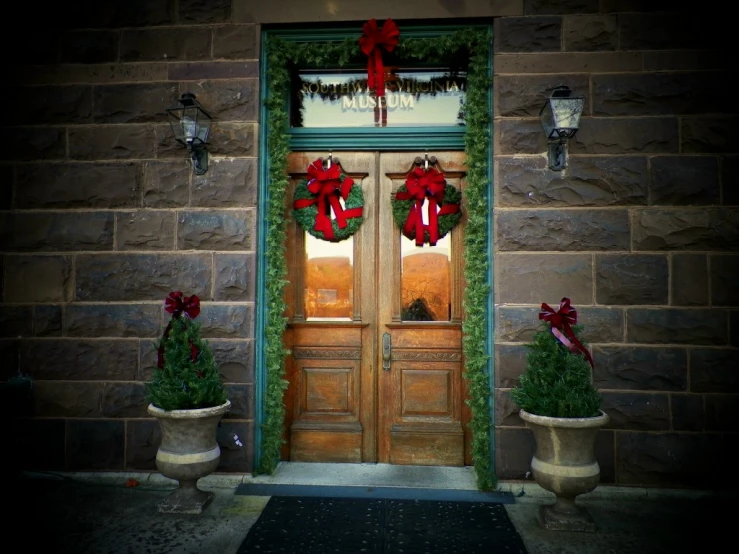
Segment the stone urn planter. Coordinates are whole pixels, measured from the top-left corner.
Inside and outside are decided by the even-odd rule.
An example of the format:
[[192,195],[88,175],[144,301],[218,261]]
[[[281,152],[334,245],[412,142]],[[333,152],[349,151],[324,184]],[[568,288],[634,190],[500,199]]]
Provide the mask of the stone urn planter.
[[600,410],[600,416],[583,418],[562,418],[534,415],[521,409],[520,416],[532,431],[535,439],[535,451],[531,465],[534,478],[540,486],[556,495],[556,501],[553,505],[541,506],[539,520],[543,527],[550,530],[581,531],[596,531],[596,525],[587,510],[575,504],[576,496],[593,491],[599,483],[600,475],[600,468],[594,454],[594,444],[598,430],[609,421],[609,416]]
[[232,406],[229,400],[219,406],[204,408],[166,411],[150,404],[147,412],[158,419],[163,437],[156,456],[156,467],[163,475],[179,482],[179,488],[168,495],[158,506],[159,511],[165,513],[177,513],[200,514],[212,500],[213,494],[197,488],[197,481],[213,472],[218,466],[221,452],[216,437],[218,423],[223,416]]

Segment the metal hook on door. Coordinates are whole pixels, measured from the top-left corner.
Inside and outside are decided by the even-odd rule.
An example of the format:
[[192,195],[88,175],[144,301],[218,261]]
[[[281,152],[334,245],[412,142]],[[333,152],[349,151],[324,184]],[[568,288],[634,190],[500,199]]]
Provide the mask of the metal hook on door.
[[327,166],[326,169],[330,169],[333,161],[332,151],[330,151],[329,154],[327,162]]
[[424,169],[427,170],[428,170],[429,162],[428,153],[426,150],[425,154],[424,165]]

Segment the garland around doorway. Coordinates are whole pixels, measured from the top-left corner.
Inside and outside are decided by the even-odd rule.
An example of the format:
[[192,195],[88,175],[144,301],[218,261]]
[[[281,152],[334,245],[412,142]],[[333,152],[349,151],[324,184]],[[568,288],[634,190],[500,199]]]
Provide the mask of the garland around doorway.
[[[401,38],[394,51],[400,58],[428,63],[441,62],[450,55],[464,53],[468,54],[466,104],[465,151],[468,171],[465,192],[467,223],[464,240],[465,278],[463,336],[465,372],[469,390],[468,404],[471,410],[472,455],[479,490],[491,490],[497,485],[490,462],[491,400],[490,378],[487,369],[490,358],[487,309],[490,286],[488,279],[488,167],[490,163],[490,109],[488,97],[490,84],[489,57],[491,36],[487,30],[464,29],[431,38]],[[255,472],[272,473],[276,467],[283,442],[284,407],[283,396],[288,384],[284,377],[287,350],[282,342],[287,323],[283,290],[287,283],[286,246],[287,221],[284,200],[288,185],[287,162],[289,151],[289,122],[285,104],[289,94],[290,75],[288,68],[290,62],[307,67],[343,67],[350,63],[363,64],[368,60],[358,46],[357,36],[330,42],[293,42],[272,36],[267,39],[267,77],[265,103],[267,111],[268,196],[266,212],[265,293],[266,310],[264,354],[267,374],[263,399],[265,418],[262,428],[261,463]]]

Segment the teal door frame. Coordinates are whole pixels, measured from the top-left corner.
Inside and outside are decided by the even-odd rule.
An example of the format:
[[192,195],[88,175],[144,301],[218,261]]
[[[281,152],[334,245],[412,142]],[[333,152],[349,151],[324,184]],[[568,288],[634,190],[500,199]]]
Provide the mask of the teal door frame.
[[[484,136],[470,137],[465,126],[347,129],[349,128],[287,129],[279,139],[288,150],[345,151],[369,150],[376,151],[469,150],[475,148],[480,152],[479,140],[486,141],[484,167],[476,169],[484,176],[487,185],[478,207],[486,210],[485,239],[486,272],[484,279],[487,292],[485,296],[484,348],[486,357],[483,370],[487,378],[487,400],[490,422],[488,433],[489,449],[489,468],[494,473],[494,357],[493,353],[494,311],[492,284],[494,272],[492,250],[493,225],[492,116],[492,25],[401,25],[401,40],[424,39],[430,38],[440,40],[455,33],[462,37],[467,32],[484,33],[487,41],[486,86],[480,101],[485,111]],[[267,256],[269,224],[267,220],[270,198],[270,167],[274,161],[270,153],[271,141],[276,142],[275,129],[269,129],[275,120],[266,100],[276,92],[269,89],[270,58],[266,45],[273,40],[279,40],[287,48],[298,48],[304,44],[331,42],[341,47],[359,39],[361,25],[350,27],[308,28],[263,28],[261,35],[260,78],[260,110],[258,199],[255,354],[255,402],[254,463],[255,471],[263,465],[263,429],[268,417],[267,367],[268,363],[265,345],[268,321],[268,311],[266,290],[268,277]],[[287,105],[288,99],[286,94],[283,100],[283,110]],[[365,67],[354,63],[343,67]],[[320,68],[332,69],[328,64]]]

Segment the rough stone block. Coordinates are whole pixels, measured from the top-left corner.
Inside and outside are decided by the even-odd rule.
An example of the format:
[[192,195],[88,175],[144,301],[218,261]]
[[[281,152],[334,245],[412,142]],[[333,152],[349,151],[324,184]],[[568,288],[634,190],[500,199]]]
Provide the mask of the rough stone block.
[[[202,105],[207,107],[208,111],[221,122],[230,121],[257,121],[259,109],[259,94],[258,79],[239,79],[228,81],[221,80],[215,81],[205,81],[194,83],[186,83],[182,85],[195,94]],[[258,68],[256,68],[255,78],[258,74]]]
[[68,421],[68,429],[66,450],[67,470],[121,470],[124,466],[125,442],[125,424],[121,421]]
[[6,133],[12,133],[13,139],[8,142],[7,147],[0,150],[0,160],[7,161],[59,160],[66,158],[66,142],[65,129],[58,127],[49,128],[43,127],[32,127],[22,128],[4,129]]
[[616,479],[615,474],[615,434],[613,431],[600,429],[597,434],[594,449],[594,453],[600,467],[600,483],[606,484],[611,483],[615,483]]
[[739,250],[739,211],[728,209],[686,209],[679,210],[665,210],[655,209],[635,210],[632,217],[633,231],[633,250],[652,250],[733,251]]
[[126,62],[148,61],[203,60],[210,59],[212,29],[205,28],[179,28],[122,30],[121,49],[121,61]]
[[677,431],[700,431],[704,428],[703,397],[697,394],[673,394],[669,396],[671,401],[672,425],[673,429]]
[[692,348],[690,352],[690,384],[691,392],[710,393],[739,393],[739,350],[728,348],[724,349]]
[[78,255],[76,262],[76,300],[87,301],[119,301],[148,300],[163,301],[172,290],[189,291],[190,295],[194,294],[203,299],[209,299],[212,279],[210,254],[108,254],[88,255]]
[[616,50],[618,41],[617,17],[610,15],[574,15],[563,19],[563,30],[564,50],[569,51],[593,51]]
[[625,12],[633,12],[637,13],[644,12],[662,12],[671,11],[678,12],[692,10],[695,5],[687,4],[680,4],[666,0],[653,0],[646,2],[643,0],[601,0],[600,5],[600,11],[604,13]]
[[69,337],[124,337],[153,338],[158,336],[162,328],[162,322],[161,304],[112,304],[108,303],[100,305],[71,303],[65,309],[64,334]]
[[0,213],[0,240],[6,251],[27,252],[83,251],[111,250],[113,246],[113,214],[109,212],[76,212],[72,213],[58,212],[47,213],[31,212]]
[[498,157],[498,204],[505,206],[534,206],[538,205],[571,207],[578,206],[601,206],[646,204],[648,175],[646,158],[640,157],[588,157],[570,157],[568,168],[563,173],[553,172],[548,169],[544,158],[534,158]]
[[[625,50],[654,50],[710,48],[720,46],[721,34],[716,28],[717,18],[711,18],[708,22],[702,13],[698,10],[692,13],[629,14],[620,14],[619,20],[620,47]],[[674,5],[667,11],[674,11]]]
[[246,159],[212,159],[208,172],[201,176],[193,176],[192,189],[192,207],[255,207],[257,198],[257,165],[255,159],[248,158]]
[[[156,124],[152,125],[156,138],[156,158],[162,159],[169,158],[173,158],[179,160],[189,160],[189,154],[186,148],[180,143],[176,141],[170,125],[168,124]],[[209,152],[212,150],[209,146]],[[213,131],[211,129],[211,136]],[[189,169],[189,161],[188,166]]]
[[497,251],[570,251],[585,250],[589,251],[628,250],[630,238],[628,212],[623,210],[516,210],[500,212],[497,217],[495,246]]
[[730,69],[734,68],[734,60],[732,56],[727,56],[720,50],[696,50],[692,51],[684,50],[676,50],[672,51],[647,51],[643,52],[644,60],[644,71],[695,70]]
[[254,338],[254,305],[230,305],[206,304],[201,306],[201,313],[199,319],[202,326],[202,336],[207,339],[216,338]]
[[495,420],[494,424],[498,427],[502,426],[511,427],[524,427],[525,423],[518,415],[520,409],[510,396],[510,391],[507,389],[495,389]]
[[739,311],[730,311],[730,345],[735,347],[739,347]]
[[[0,165],[0,210],[10,210],[13,204],[14,175],[13,166],[9,165]],[[2,290],[1,285],[0,287],[0,293]],[[0,261],[0,269],[2,267]]]
[[528,350],[524,345],[514,344],[495,344],[495,363],[494,367],[495,379],[495,387],[508,389],[516,386],[519,382],[519,376],[525,372],[526,366],[526,358]]
[[223,340],[213,339],[208,341],[211,348],[222,379],[227,383],[254,383],[254,341],[250,339],[244,340]]
[[592,256],[588,254],[579,255],[575,254],[497,254],[498,261],[496,265],[498,276],[497,280],[500,302],[505,303],[539,304],[548,300],[569,297],[574,304],[591,304],[593,296],[592,267]]
[[739,156],[724,156],[721,160],[722,201],[722,204],[728,206],[739,206]]
[[727,116],[703,116],[695,117],[681,118],[681,151],[685,153],[739,153],[739,141],[736,130],[739,125],[739,118]]
[[170,25],[176,22],[176,0],[129,0],[127,2],[102,3],[94,1],[81,1],[74,4],[65,6],[64,10],[58,13],[58,23],[68,27],[77,28],[103,28],[140,27],[160,25]]
[[255,157],[257,154],[257,138],[254,124],[250,123],[214,123],[211,132],[208,149],[210,154],[214,156],[239,157]]
[[148,381],[152,378],[153,374],[157,367],[158,358],[158,354],[155,342],[152,340],[141,340],[139,343],[139,370],[136,379],[139,381]]
[[[586,307],[575,306],[578,312],[578,322],[584,326],[584,336],[587,343],[619,343],[624,341],[624,310],[616,308]],[[517,307],[509,307],[499,306],[496,311],[495,331],[497,342],[528,342],[532,340],[534,331],[539,329],[541,323],[538,319],[539,308]]]
[[705,429],[709,431],[739,432],[739,404],[737,395],[714,394],[704,396],[705,408]]
[[156,139],[153,127],[138,125],[106,125],[104,126],[95,126],[73,127],[69,129],[69,152],[70,158],[82,160],[129,159],[151,158],[155,147]]
[[590,115],[589,94],[589,81],[587,75],[577,74],[557,75],[503,75],[494,79],[493,85],[495,98],[494,105],[497,110],[497,115],[505,117],[538,117],[545,100],[551,93],[553,89],[563,83],[567,83],[571,90],[573,95],[585,95],[584,115]]
[[51,306],[36,305],[33,311],[33,328],[34,336],[39,337],[58,337],[62,335],[62,311],[61,306],[49,305]]
[[60,62],[65,63],[77,63],[94,64],[118,61],[118,50],[120,33],[115,31],[99,30],[68,31],[61,35]]
[[[0,304],[0,337],[7,338],[19,338],[23,336],[28,337],[32,336],[33,332],[33,306],[9,305]],[[6,359],[3,363],[9,363]]]
[[214,28],[213,49],[213,58],[257,60],[259,56],[258,41],[258,35],[256,29],[256,25],[251,24],[247,25],[227,25]]
[[89,382],[35,381],[33,397],[34,403],[34,416],[39,417],[86,417],[91,418],[100,417],[101,413],[102,383]]
[[162,208],[187,206],[189,202],[189,187],[191,176],[189,158],[177,161],[157,162],[146,162],[144,169],[144,193],[143,197],[144,207],[151,208]]
[[611,417],[606,428],[615,429],[644,430],[670,430],[668,394],[620,392],[602,392],[603,400],[602,409]]
[[607,305],[654,304],[663,305],[668,304],[668,260],[666,255],[630,254],[621,254],[617,255],[596,255],[596,303]]
[[627,310],[627,341],[633,343],[658,344],[727,345],[727,311],[719,309],[696,309],[668,308],[664,309],[632,308]]
[[117,223],[116,250],[170,250],[174,248],[176,224],[175,213],[168,211],[138,211],[116,213]]
[[[169,80],[190,81],[202,80],[247,79],[256,79],[259,75],[259,66],[257,61],[209,61],[203,62],[171,63],[168,67],[169,71],[168,76]],[[183,83],[184,88],[188,83]]]
[[538,52],[557,51],[561,50],[562,21],[561,17],[508,17],[495,19],[496,29],[495,35],[496,43],[495,52]]
[[632,347],[622,346],[593,346],[593,355],[595,366],[593,372],[593,383],[596,388],[601,389],[650,390],[655,391],[685,391],[687,386],[688,362],[686,348]]
[[[537,154],[547,151],[547,139],[542,130],[540,119],[501,119],[496,122],[494,130],[497,143],[495,153],[504,155]],[[542,170],[545,164],[539,159],[515,158],[515,162],[522,162],[531,164],[536,163]],[[501,178],[506,175],[501,173]]]
[[25,470],[63,471],[65,467],[65,457],[66,423],[64,419],[29,419],[18,419],[14,426],[17,432],[19,448],[16,452],[20,457],[20,467]]
[[[670,117],[628,118],[612,118],[589,117],[581,119],[580,128],[574,138],[567,143],[571,154],[633,154],[656,153],[678,153],[680,148],[678,126],[678,118]],[[628,158],[617,158],[619,164]]]
[[231,15],[231,0],[179,0],[179,21],[182,23],[217,23],[230,21]]
[[617,433],[616,439],[618,455],[617,460],[617,472],[619,484],[646,486],[712,486],[716,485],[716,476],[721,475],[725,464],[725,459],[721,456],[722,448],[720,435],[683,433]]
[[145,385],[141,383],[104,383],[102,402],[102,413],[103,417],[117,418],[144,418],[148,417],[147,412],[148,401],[147,401]]
[[244,254],[214,254],[215,268],[215,280],[214,301],[255,301],[255,285],[256,267],[255,256],[252,252]]
[[25,85],[45,85],[50,84],[63,85],[83,83],[90,84],[101,84],[162,81],[167,81],[168,65],[164,63],[149,63],[129,64],[64,64],[40,66],[21,66],[10,69],[13,81]]
[[21,363],[19,354],[20,350],[20,340],[16,339],[10,340],[0,339],[0,359],[4,360],[4,363],[0,365],[0,380],[5,381],[12,375],[16,374],[20,367]]
[[592,76],[592,88],[593,114],[611,116],[693,114],[698,114],[708,111],[712,113],[736,113],[736,103],[725,86],[721,85],[732,77],[729,72],[704,71],[700,72],[663,72],[620,74],[597,74]]
[[248,473],[253,471],[254,454],[253,450],[254,438],[254,423],[250,421],[231,421],[224,419],[218,429],[217,440],[222,453],[217,471],[226,472]]
[[18,166],[16,170],[16,207],[21,209],[86,208],[115,208],[136,207],[140,206],[141,184],[141,166],[133,163],[102,163],[94,164],[73,162],[61,164],[38,164]]
[[527,53],[509,53],[497,54],[494,59],[495,76],[507,74],[544,74],[581,72],[596,73],[609,73],[641,70],[643,66],[642,52],[552,52],[535,54]]
[[34,379],[73,381],[119,380],[130,381],[135,379],[138,360],[137,342],[128,340],[68,339],[34,339],[22,342],[21,353],[23,364]]
[[702,254],[674,254],[671,258],[671,304],[678,306],[708,306],[708,273],[707,256]]
[[254,407],[253,403],[254,393],[254,389],[253,385],[243,385],[227,384],[226,388],[228,399],[231,401],[232,405],[229,411],[224,417],[224,419],[254,419]]
[[9,302],[66,302],[71,300],[73,295],[72,258],[68,256],[5,256],[5,262],[4,301]]
[[151,470],[156,471],[156,454],[161,442],[161,432],[159,424],[157,420],[147,419],[131,420],[126,422],[126,469]]
[[599,10],[599,0],[524,0],[524,13],[527,15],[560,14],[597,13]]
[[167,120],[165,109],[175,104],[179,96],[177,83],[162,83],[130,84],[116,84],[96,86],[94,90],[94,113],[95,121],[101,123],[134,123],[163,122]]
[[208,250],[233,251],[254,250],[256,229],[255,214],[253,210],[223,211],[212,210],[207,212],[201,211],[181,211],[178,215],[177,242],[179,250]]
[[720,203],[720,187],[719,182],[718,159],[713,157],[697,156],[659,156],[651,159],[650,205],[714,205]]
[[[539,308],[510,307],[498,306],[496,300],[496,313],[495,332],[497,341],[504,342],[527,342],[532,340],[534,332],[538,329],[539,325],[538,316]],[[500,290],[495,294],[500,295]]]
[[739,281],[739,256],[719,255],[710,255],[710,262],[711,294],[711,304],[714,306],[739,306],[739,287],[736,286]]
[[92,91],[89,85],[71,85],[69,86],[48,86],[14,87],[7,91],[9,105],[14,107],[5,112],[5,123],[11,125],[60,124],[91,123],[92,109]]
[[[495,428],[495,436],[496,474],[499,479],[508,480],[523,480],[527,478],[527,474],[531,471],[531,462],[535,449],[535,442],[532,432],[527,428]],[[534,481],[529,474],[528,478]]]

